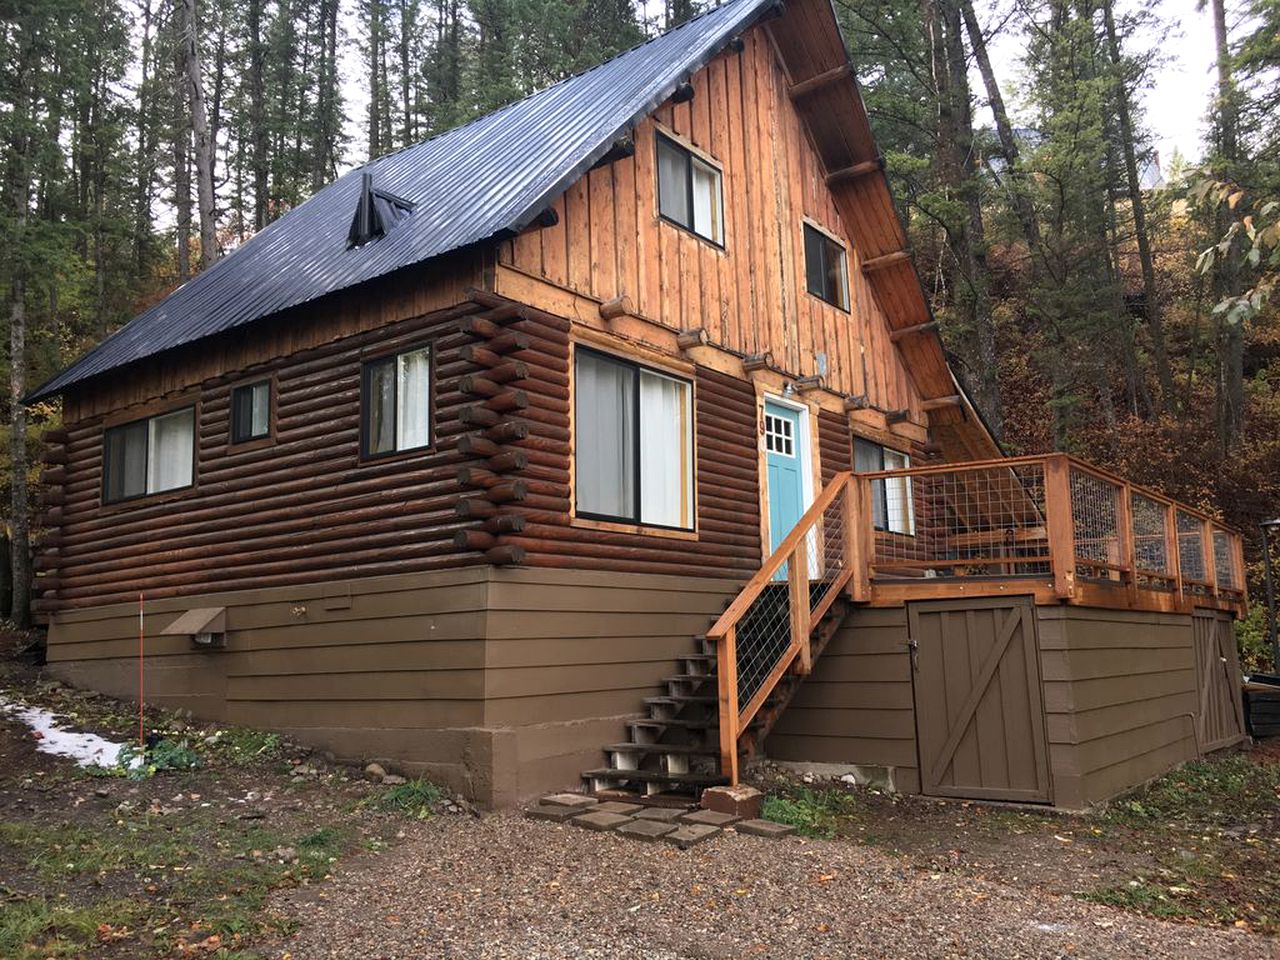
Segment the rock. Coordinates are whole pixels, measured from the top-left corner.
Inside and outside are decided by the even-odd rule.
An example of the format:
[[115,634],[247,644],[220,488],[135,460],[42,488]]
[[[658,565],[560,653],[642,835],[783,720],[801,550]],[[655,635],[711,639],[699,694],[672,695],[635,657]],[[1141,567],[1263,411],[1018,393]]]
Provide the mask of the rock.
[[738,821],[740,818],[731,814],[709,809],[704,809],[681,815],[679,819],[684,824],[704,825],[722,828]]
[[652,841],[660,839],[678,829],[675,824],[648,820],[634,819],[617,827],[616,832],[621,835],[644,841]]
[[296,861],[298,859],[296,850],[292,847],[280,847],[273,851],[272,857],[287,863]]
[[673,823],[688,811],[683,808],[647,807],[634,815],[637,820],[649,821],[661,823]]
[[597,810],[576,816],[571,822],[586,829],[597,831],[607,831],[612,830],[624,824],[633,822],[631,817],[616,813],[604,812]]
[[734,828],[738,833],[748,835],[774,839],[796,834],[796,827],[761,819],[753,819],[737,823]]
[[857,778],[852,774],[844,774],[839,778],[840,782],[851,785],[857,785]]
[[546,804],[539,804],[526,809],[525,816],[531,819],[561,823],[578,816],[579,811],[573,808]]
[[596,806],[598,802],[596,798],[580,794],[566,793],[550,794],[542,798],[541,803],[545,805],[559,806],[579,810]]
[[294,767],[291,773],[295,776],[307,776],[316,773],[315,769],[305,764],[301,764]]
[[106,798],[110,796],[110,791],[104,788],[99,788],[94,790],[94,796],[101,798]]
[[630,817],[640,812],[644,808],[640,805],[616,801],[608,801],[599,804],[592,808],[592,812],[597,812]]
[[665,835],[664,839],[682,849],[687,849],[695,845],[711,839],[722,832],[718,827],[702,824],[685,824]]
[[763,801],[763,794],[756,788],[742,784],[735,786],[722,786],[709,788],[703,791],[700,804],[705,810],[726,814],[738,819],[752,819],[760,817]]
[[407,780],[405,777],[393,774],[385,774],[380,781],[385,785],[391,786],[407,784]]
[[365,775],[370,779],[376,781],[382,781],[387,775],[386,769],[376,762],[371,762],[364,769]]

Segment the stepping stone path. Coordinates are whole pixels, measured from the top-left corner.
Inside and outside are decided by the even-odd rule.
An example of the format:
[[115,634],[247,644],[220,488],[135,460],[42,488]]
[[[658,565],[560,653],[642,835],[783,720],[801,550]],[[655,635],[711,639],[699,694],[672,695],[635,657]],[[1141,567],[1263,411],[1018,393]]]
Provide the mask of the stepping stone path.
[[730,828],[741,834],[769,838],[785,837],[796,832],[794,827],[761,819],[744,820],[731,814],[707,809],[692,809],[688,807],[659,807],[616,801],[599,801],[594,797],[569,793],[547,795],[525,811],[527,817],[559,823],[567,823],[598,832],[611,832],[644,842],[666,841],[684,850],[707,841]]

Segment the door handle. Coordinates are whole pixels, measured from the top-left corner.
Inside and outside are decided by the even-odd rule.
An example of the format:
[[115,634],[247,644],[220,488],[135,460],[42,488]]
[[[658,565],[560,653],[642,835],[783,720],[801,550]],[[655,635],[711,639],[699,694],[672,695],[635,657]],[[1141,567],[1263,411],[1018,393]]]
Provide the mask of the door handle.
[[907,642],[911,663],[912,672],[918,672],[918,642],[913,638],[909,638]]

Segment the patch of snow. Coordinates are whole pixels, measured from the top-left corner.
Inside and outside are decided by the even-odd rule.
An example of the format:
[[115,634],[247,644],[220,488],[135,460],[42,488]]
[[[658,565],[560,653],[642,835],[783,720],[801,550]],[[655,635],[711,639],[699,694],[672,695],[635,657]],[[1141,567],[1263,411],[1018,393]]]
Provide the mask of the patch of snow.
[[[82,766],[94,766],[111,767],[117,764],[124,744],[111,741],[94,734],[73,732],[59,726],[56,716],[47,710],[11,701],[0,696],[0,713],[6,714],[24,723],[35,732],[37,740],[37,750],[53,755],[71,758]],[[130,767],[142,764],[142,757],[134,757]]]

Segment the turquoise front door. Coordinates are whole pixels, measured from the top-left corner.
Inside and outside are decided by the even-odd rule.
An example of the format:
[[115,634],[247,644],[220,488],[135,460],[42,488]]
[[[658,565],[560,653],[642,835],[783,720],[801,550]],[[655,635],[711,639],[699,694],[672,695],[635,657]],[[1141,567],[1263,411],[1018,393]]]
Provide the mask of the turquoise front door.
[[[803,452],[801,447],[800,412],[766,400],[764,412],[764,437],[767,466],[767,489],[771,554],[792,530],[804,513]],[[786,578],[785,568],[778,573],[779,578]]]

